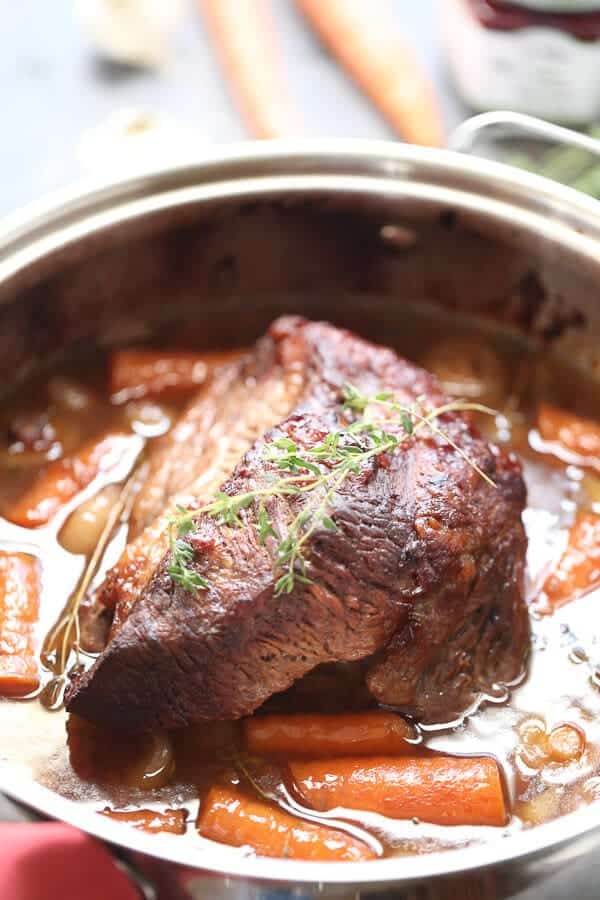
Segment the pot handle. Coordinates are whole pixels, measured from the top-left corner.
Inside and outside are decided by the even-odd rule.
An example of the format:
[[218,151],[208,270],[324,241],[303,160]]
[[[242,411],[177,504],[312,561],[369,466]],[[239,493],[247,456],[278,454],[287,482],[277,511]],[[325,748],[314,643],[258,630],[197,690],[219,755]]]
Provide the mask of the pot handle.
[[555,144],[574,147],[587,151],[600,158],[600,140],[558,125],[524,114],[506,111],[484,113],[470,118],[455,129],[449,139],[448,146],[451,150],[473,154],[478,152],[475,148],[480,144],[493,144],[498,140],[532,138]]

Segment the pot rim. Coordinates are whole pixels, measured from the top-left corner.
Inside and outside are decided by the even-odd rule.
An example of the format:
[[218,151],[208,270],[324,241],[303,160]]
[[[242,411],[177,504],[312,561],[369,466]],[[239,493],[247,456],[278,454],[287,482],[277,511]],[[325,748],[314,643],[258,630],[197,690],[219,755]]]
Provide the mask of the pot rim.
[[374,193],[376,188],[389,195],[458,207],[515,224],[596,260],[600,243],[600,201],[543,177],[499,162],[450,151],[377,140],[312,140],[251,141],[212,148],[199,160],[182,157],[137,169],[125,168],[118,173],[80,181],[73,186],[60,189],[0,219],[0,284],[57,250],[74,243],[88,235],[161,210],[207,200],[300,193]]
[[[404,197],[437,205],[452,206],[521,228],[600,264],[600,202],[544,178],[497,162],[450,152],[381,141],[317,140],[301,141],[252,142],[215,148],[199,161],[181,160],[84,182],[32,203],[0,222],[0,287],[53,253],[92,234],[107,231],[119,223],[171,208],[219,199],[319,193]],[[0,791],[51,817],[58,818],[100,838],[166,860],[228,876],[280,883],[343,885],[407,884],[429,877],[445,876],[538,856],[550,850],[567,850],[569,857],[586,851],[600,833],[600,807],[590,806],[543,825],[482,844],[413,857],[387,858],[366,863],[313,863],[243,856],[236,850],[211,844],[206,851],[184,840],[179,845],[166,835],[146,835],[113,822],[35,782],[25,771],[0,761]]]
[[368,862],[320,863],[241,855],[239,849],[209,842],[201,846],[170,835],[150,835],[108,818],[33,781],[14,767],[0,764],[0,790],[9,797],[45,815],[76,827],[98,838],[125,848],[208,873],[263,882],[290,884],[351,885],[358,888],[376,885],[409,885],[423,880],[472,873],[489,867],[534,860],[551,850],[560,854],[560,863],[564,865],[598,846],[600,819],[598,810],[592,805],[527,830],[515,832],[488,842],[455,849],[448,849],[418,856],[389,857]]

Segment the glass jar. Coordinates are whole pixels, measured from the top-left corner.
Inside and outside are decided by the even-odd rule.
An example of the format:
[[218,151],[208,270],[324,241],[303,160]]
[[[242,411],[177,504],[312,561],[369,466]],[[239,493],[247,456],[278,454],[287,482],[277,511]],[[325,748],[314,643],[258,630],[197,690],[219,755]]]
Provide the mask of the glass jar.
[[[477,110],[510,109],[569,124],[583,124],[600,118],[600,2],[587,3],[588,12],[581,12],[583,0],[575,0],[569,5],[566,0],[529,0],[529,4],[500,2],[496,0],[439,0],[442,35],[451,71],[463,100]],[[557,12],[558,6],[567,6],[580,12]]]

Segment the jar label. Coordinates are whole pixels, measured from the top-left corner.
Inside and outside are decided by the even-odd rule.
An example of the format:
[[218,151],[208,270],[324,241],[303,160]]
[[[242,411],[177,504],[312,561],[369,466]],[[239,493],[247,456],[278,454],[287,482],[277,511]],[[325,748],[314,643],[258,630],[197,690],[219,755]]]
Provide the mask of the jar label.
[[584,42],[564,32],[546,27],[531,27],[513,31],[497,31],[484,28],[471,14],[465,0],[441,0],[443,35],[451,68],[459,90],[466,102],[477,110],[509,109],[567,123],[585,123],[600,117],[600,41]]

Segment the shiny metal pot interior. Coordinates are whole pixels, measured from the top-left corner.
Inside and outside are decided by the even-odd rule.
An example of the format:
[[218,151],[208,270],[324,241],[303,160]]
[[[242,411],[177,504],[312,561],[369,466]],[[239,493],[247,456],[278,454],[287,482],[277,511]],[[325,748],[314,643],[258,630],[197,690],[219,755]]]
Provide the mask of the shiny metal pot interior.
[[[385,343],[401,327],[404,302],[427,304],[453,316],[477,316],[493,326],[520,332],[525,339],[571,357],[594,377],[600,377],[600,204],[528,174],[450,153],[379,143],[346,142],[233,148],[201,163],[165,169],[88,187],[26,210],[0,228],[0,390],[7,392],[34,368],[67,352],[86,353],[92,343],[124,342],[168,330],[170,322],[188,318],[205,346],[249,343],[279,313],[297,312],[334,321]],[[328,865],[252,858],[216,845],[206,854],[184,841],[181,845],[121,828],[47,788],[43,772],[3,758],[12,736],[4,734],[0,745],[0,789],[25,803],[128,848],[233,877],[306,886],[301,890],[348,896],[350,886],[383,890],[395,885],[411,886],[424,879],[472,872],[493,885],[495,897],[565,865],[600,843],[600,809],[591,807],[549,824],[486,845],[411,858],[387,859],[367,864]]]

